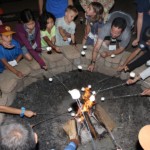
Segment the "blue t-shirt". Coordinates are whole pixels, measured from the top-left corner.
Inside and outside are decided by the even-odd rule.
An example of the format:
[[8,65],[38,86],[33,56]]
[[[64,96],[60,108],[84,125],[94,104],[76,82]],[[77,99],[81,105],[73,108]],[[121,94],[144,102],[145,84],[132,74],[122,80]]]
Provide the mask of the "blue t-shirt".
[[46,3],[46,10],[51,13],[57,18],[60,18],[64,16],[65,15],[65,11],[68,5],[68,0],[47,0]]
[[12,40],[11,44],[14,45],[14,48],[10,49],[4,48],[1,44],[0,47],[0,73],[2,73],[5,69],[5,67],[1,60],[1,59],[5,59],[4,58],[8,61],[12,61],[17,58],[21,53],[22,55],[22,49],[21,51],[20,45],[17,41],[13,40]]

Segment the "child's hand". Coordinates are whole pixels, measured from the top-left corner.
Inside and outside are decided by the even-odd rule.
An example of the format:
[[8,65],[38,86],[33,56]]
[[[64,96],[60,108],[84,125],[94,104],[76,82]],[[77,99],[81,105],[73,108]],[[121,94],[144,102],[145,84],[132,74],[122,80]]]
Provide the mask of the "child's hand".
[[30,118],[36,115],[36,113],[29,110],[26,110],[24,114],[25,116]]
[[23,78],[24,76],[22,72],[18,71],[17,70],[16,74],[19,78]]
[[68,39],[67,35],[66,37],[65,35],[63,38],[64,41],[67,41]]
[[55,47],[54,49],[57,53],[61,53],[61,51],[59,47]]
[[135,83],[137,81],[133,79],[128,79],[126,83],[129,85]]

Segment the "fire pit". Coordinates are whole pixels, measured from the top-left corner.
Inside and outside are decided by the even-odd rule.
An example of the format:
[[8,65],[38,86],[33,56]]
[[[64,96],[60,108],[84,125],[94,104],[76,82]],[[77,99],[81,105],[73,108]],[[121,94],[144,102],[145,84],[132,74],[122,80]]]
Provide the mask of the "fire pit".
[[[87,71],[83,71],[79,72],[78,70],[67,73],[62,73],[58,75],[51,80],[47,77],[25,88],[22,92],[18,93],[16,99],[12,105],[14,107],[21,107],[23,106],[36,112],[37,112],[37,116],[30,119],[24,118],[32,125],[34,129],[37,133],[39,137],[39,150],[48,150],[52,149],[59,150],[63,150],[68,142],[67,136],[63,129],[63,125],[69,120],[75,118],[68,112],[68,108],[72,107],[73,103],[75,102],[70,95],[64,86],[64,85],[70,90],[77,89],[84,95],[81,91],[82,87],[86,88],[90,83],[91,87],[91,91],[96,91],[95,98],[95,103],[101,106],[115,122],[116,126],[113,131],[109,133],[107,129],[101,124],[103,130],[104,129],[103,135],[93,141],[96,147],[96,150],[108,150],[115,149],[115,143],[112,137],[114,137],[116,142],[125,150],[130,149],[135,150],[139,150],[137,142],[137,138],[138,132],[142,126],[149,123],[150,119],[149,118],[150,113],[149,110],[149,100],[145,97],[140,97],[139,94],[142,91],[139,85],[128,86],[124,84],[126,82],[115,77],[111,77],[98,73],[91,73]],[[81,150],[92,150],[92,144],[93,143],[89,142],[85,144],[81,144],[78,149]],[[22,119],[17,116],[14,116],[18,119]]]

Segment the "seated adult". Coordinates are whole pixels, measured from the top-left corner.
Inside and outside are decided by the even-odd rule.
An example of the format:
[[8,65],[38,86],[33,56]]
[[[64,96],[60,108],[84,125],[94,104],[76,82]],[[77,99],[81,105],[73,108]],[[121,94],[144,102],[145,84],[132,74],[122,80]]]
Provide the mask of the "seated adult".
[[[125,13],[121,12],[116,12],[118,13],[113,13],[110,17],[107,23],[106,23],[98,34],[98,39],[93,49],[92,55],[92,59],[91,63],[88,68],[89,71],[93,71],[93,69],[94,69],[97,56],[101,47],[105,40],[105,44],[107,39],[107,45],[110,45],[106,48],[109,49],[101,53],[101,57],[105,58],[112,55],[113,54],[117,55],[123,52],[127,46],[130,40],[131,34],[131,27],[130,18],[132,17],[128,17],[129,15]],[[118,48],[117,46],[118,44]]]
[[[36,145],[38,142],[38,138],[37,134],[36,134],[28,123],[20,121],[22,122],[17,122],[14,120],[10,120],[10,118],[7,122],[7,119],[0,127],[0,150],[34,150],[36,149]],[[71,139],[68,145],[65,149],[66,150],[75,150],[77,146],[77,140],[75,139]]]
[[33,132],[33,131],[30,125],[25,122],[21,122],[21,123],[14,121],[16,120],[9,120],[11,119],[7,120],[0,126],[0,149],[3,150],[34,150],[38,141],[37,134]]
[[[150,60],[150,25],[147,29],[146,27],[144,34],[143,32],[143,37],[141,42],[136,50],[132,52],[128,58],[126,60],[123,65],[119,66],[118,71],[123,71],[121,70],[127,71],[131,71],[138,67],[139,67],[145,63],[149,60]],[[135,56],[140,55],[140,57],[138,57],[134,62],[133,60],[137,57]]]

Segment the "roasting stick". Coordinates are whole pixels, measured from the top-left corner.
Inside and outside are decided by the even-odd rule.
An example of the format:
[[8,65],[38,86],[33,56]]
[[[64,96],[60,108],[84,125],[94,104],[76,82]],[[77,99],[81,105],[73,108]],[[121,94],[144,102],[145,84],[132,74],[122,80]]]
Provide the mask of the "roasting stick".
[[[32,128],[33,128],[38,125],[45,122],[59,117],[63,115],[69,113],[67,112],[63,112],[65,113],[58,114],[55,116],[41,121],[33,125],[32,124]],[[38,113],[37,112],[37,114],[38,114]],[[40,113],[39,112],[39,114],[40,114]],[[42,114],[42,113],[41,112],[41,114]],[[47,114],[46,113],[46,115],[47,115]]]
[[107,98],[104,100],[115,99],[125,98],[134,97],[141,97],[143,95],[139,94],[130,94],[132,95],[128,94],[130,95],[117,96],[111,97],[112,98]]
[[92,136],[90,129],[85,116],[83,111],[82,110],[82,105],[80,101],[80,99],[76,99],[76,101],[80,110],[81,111],[85,121],[84,127],[85,125],[87,128],[87,130],[92,142],[92,146],[93,150],[96,150],[95,143]]
[[105,89],[100,90],[102,89],[101,88],[97,90],[99,91],[95,92],[98,94],[99,92],[103,92],[109,90],[123,86],[127,84],[126,82],[124,83],[123,83],[110,87],[109,87]]

